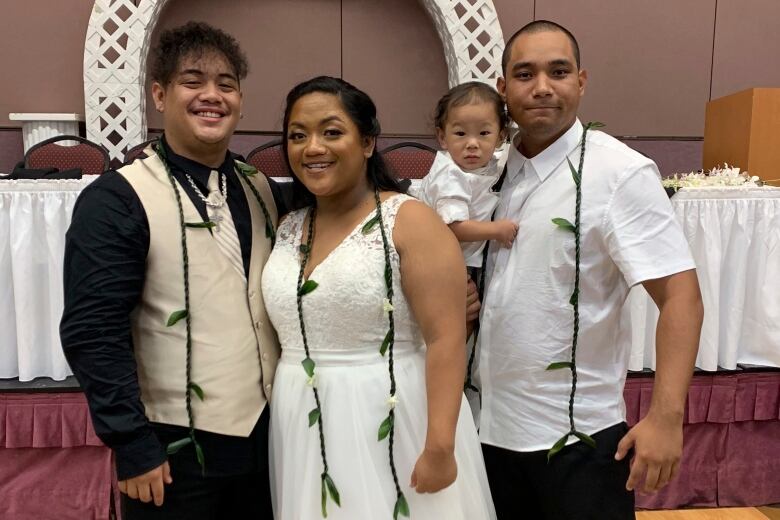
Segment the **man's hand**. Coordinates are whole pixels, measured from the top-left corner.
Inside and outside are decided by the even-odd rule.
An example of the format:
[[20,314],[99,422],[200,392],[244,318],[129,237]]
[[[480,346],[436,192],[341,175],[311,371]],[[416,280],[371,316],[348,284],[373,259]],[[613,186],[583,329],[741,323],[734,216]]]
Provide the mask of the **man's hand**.
[[479,296],[475,282],[469,278],[467,285],[466,306],[467,304],[466,317],[467,323],[477,319],[479,315],[481,307],[481,303],[479,300]]
[[683,440],[682,417],[660,417],[653,415],[651,411],[647,416],[633,427],[621,440],[617,447],[616,460],[622,460],[633,446],[634,458],[631,464],[631,471],[625,488],[630,491],[638,487],[644,476],[644,486],[641,490],[646,493],[654,493],[663,488],[677,475],[682,452]]
[[418,493],[431,493],[439,491],[449,486],[456,480],[457,474],[457,463],[454,455],[454,451],[450,450],[444,451],[436,451],[425,449],[416,462],[411,478],[410,486],[415,489]]
[[637,488],[644,481],[643,492],[650,493],[658,491],[676,476],[682,452],[683,441],[682,422],[688,388],[696,358],[703,315],[702,303],[696,274],[693,269],[661,278],[644,281],[643,285],[659,308],[659,318],[656,333],[656,368],[651,406],[647,416],[631,429],[619,443],[616,455],[617,460],[622,460],[633,446],[635,453],[626,487],[629,491]]
[[144,474],[125,480],[119,481],[118,486],[120,491],[133,499],[139,499],[146,504],[153,499],[156,506],[162,506],[164,497],[164,484],[172,484],[172,479],[170,473],[169,463],[166,461],[160,466]]

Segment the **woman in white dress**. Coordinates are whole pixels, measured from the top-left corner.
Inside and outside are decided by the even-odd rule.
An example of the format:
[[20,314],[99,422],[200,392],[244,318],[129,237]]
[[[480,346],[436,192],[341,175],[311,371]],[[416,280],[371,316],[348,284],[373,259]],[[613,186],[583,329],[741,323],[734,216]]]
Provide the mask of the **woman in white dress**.
[[374,148],[380,130],[373,101],[364,93],[339,78],[318,77],[298,85],[288,94],[283,126],[285,155],[294,177],[296,191],[310,206],[292,213],[280,223],[275,248],[265,268],[262,286],[267,309],[283,346],[271,404],[271,474],[276,520],[309,520],[324,517],[355,520],[389,519],[405,516],[421,520],[478,520],[495,518],[477,434],[461,389],[465,366],[465,269],[457,240],[430,208],[401,193]]

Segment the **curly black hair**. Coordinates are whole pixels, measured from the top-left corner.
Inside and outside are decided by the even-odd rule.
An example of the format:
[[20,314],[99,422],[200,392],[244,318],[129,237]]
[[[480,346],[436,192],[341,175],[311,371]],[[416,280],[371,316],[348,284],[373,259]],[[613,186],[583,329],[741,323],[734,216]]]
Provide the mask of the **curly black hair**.
[[167,30],[161,33],[159,40],[150,53],[152,59],[150,69],[150,75],[152,80],[166,86],[177,71],[182,59],[202,56],[204,52],[214,51],[223,55],[233,69],[238,80],[243,80],[248,72],[248,64],[246,56],[235,39],[225,32],[202,22],[195,22],[191,21],[182,26]]

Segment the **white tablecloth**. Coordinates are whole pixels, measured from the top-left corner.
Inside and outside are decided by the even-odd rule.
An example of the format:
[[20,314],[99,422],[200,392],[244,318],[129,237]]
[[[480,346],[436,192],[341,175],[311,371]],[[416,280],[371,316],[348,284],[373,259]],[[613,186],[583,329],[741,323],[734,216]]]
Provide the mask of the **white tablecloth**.
[[[673,209],[682,225],[696,264],[705,312],[696,366],[703,370],[734,369],[738,363],[780,367],[780,189],[767,187],[751,189],[707,188],[683,189],[672,198]],[[655,369],[655,329],[658,317],[657,308],[642,287],[638,286],[631,291],[625,309],[626,317],[631,323],[632,345],[630,370]]]
[[[780,367],[780,189],[763,188],[750,190],[718,189],[681,190],[672,200],[675,213],[682,224],[696,263],[705,309],[705,318],[696,366],[704,370],[733,369],[739,363]],[[65,233],[70,223],[72,210],[79,192],[97,177],[86,176],[81,180],[41,181],[0,181],[0,283],[0,378],[18,378],[25,382],[44,375],[59,381],[72,374],[61,351],[58,329],[63,306],[62,279]],[[632,341],[630,369],[655,368],[655,327],[659,311],[641,286],[630,291],[624,314],[630,322]]]
[[66,231],[69,226],[74,205],[80,191],[97,177],[87,176],[80,180],[0,180],[0,296],[0,378],[19,378],[22,382],[43,376],[61,380],[72,374],[63,356],[58,329],[63,307],[63,257]]

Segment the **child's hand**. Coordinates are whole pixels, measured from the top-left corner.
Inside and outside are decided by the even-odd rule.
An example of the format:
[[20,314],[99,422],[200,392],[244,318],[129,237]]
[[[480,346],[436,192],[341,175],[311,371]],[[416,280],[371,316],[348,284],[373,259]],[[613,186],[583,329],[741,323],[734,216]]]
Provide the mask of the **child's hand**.
[[495,239],[505,248],[511,248],[519,228],[518,224],[509,220],[499,220],[494,222],[496,230],[496,234]]

